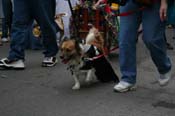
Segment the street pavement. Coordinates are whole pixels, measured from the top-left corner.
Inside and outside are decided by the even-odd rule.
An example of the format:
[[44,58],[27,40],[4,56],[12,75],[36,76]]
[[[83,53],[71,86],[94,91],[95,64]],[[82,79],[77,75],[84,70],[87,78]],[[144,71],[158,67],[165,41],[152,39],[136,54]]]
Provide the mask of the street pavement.
[[[9,71],[0,70],[0,116],[175,116],[175,77],[171,80],[168,86],[164,87],[160,87],[157,82],[157,78],[158,74],[154,64],[153,64],[148,51],[144,45],[140,36],[137,46],[137,69],[138,73],[137,78],[137,90],[125,93],[117,93],[113,92],[113,87],[116,83],[103,83],[97,82],[89,85],[83,82],[83,77],[81,78],[82,88],[79,90],[72,90],[71,88],[74,82],[69,71],[67,71],[66,66],[59,61],[55,67],[47,68],[41,67],[41,62],[43,58],[42,51],[26,50],[26,69],[21,71],[7,70]],[[120,76],[120,72],[119,68],[117,50],[109,56],[109,60],[111,63],[116,73]],[[0,58],[7,56],[9,49],[9,44],[7,43],[0,47]],[[173,65],[172,69],[172,73],[173,77],[175,76],[174,68],[175,60],[175,50],[167,50]],[[171,39],[172,37],[172,30],[168,28],[167,33],[168,40],[175,48],[175,40]]]

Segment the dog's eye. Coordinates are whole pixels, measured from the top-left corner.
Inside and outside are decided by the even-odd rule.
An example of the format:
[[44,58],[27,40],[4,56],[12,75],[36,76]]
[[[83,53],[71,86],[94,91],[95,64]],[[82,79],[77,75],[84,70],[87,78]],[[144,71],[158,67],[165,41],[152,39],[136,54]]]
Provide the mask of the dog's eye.
[[70,49],[66,49],[66,52],[70,52],[71,50]]

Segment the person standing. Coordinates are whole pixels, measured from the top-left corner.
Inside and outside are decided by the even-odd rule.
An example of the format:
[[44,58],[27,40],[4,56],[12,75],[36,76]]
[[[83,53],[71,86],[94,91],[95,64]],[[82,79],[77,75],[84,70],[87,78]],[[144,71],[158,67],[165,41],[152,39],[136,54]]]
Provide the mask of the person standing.
[[[139,11],[127,16],[121,17],[120,24],[119,45],[120,53],[119,51],[120,68],[122,75],[120,82],[114,86],[114,91],[119,92],[126,92],[133,89],[135,87],[136,81],[136,77],[137,73],[136,68],[136,41],[137,31],[139,24],[139,20],[137,19],[141,18],[142,20],[143,32],[143,40],[146,46],[149,50],[151,57],[153,61],[156,66],[159,73],[158,77],[158,81],[161,86],[167,85],[171,77],[171,63],[169,57],[167,56],[166,49],[166,43],[164,39],[164,35],[166,23],[165,22],[167,6],[166,0],[156,0],[156,2],[151,4],[151,6],[147,7],[141,11]],[[121,6],[120,11],[123,12],[127,12],[134,9],[139,9],[140,5],[139,5],[131,0],[129,0],[125,6]]]
[[28,29],[28,27],[32,25],[34,19],[37,21],[40,26],[42,33],[44,49],[44,59],[42,62],[42,66],[47,67],[54,66],[57,62],[56,55],[58,51],[58,47],[56,41],[56,31],[57,33],[56,26],[57,26],[54,20],[55,12],[55,0],[14,0],[14,10],[12,26],[11,34],[11,38],[10,49],[8,57],[0,60],[0,67],[2,68],[23,69],[25,68],[24,59],[25,61],[25,56],[24,52],[25,48],[25,33]]

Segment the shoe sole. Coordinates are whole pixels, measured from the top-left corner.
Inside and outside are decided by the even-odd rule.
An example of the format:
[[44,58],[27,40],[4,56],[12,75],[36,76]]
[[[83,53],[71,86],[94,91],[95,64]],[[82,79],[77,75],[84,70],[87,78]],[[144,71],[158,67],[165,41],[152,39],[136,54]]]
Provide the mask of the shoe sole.
[[137,87],[135,86],[133,86],[126,89],[120,90],[113,89],[114,92],[122,93],[130,91],[135,91]]
[[52,64],[42,63],[42,67],[52,67],[56,65],[58,61],[56,59],[55,63]]
[[42,64],[42,67],[53,67],[57,64],[55,63],[53,64]]
[[3,66],[5,67],[0,67],[0,70],[24,70],[26,68],[17,68],[11,67],[7,67]]
[[24,70],[26,68],[24,67],[9,67],[2,65],[0,65],[0,69],[3,70]]

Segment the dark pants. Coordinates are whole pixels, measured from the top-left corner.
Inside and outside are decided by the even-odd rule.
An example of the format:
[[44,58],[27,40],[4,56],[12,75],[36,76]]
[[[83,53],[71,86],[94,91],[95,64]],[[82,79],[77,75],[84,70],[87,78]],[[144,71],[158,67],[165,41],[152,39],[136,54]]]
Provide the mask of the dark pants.
[[8,36],[8,32],[12,31],[11,30],[12,18],[13,13],[12,12],[12,4],[11,0],[2,0],[3,9],[4,17],[2,21],[2,38],[5,37],[7,38]]
[[8,58],[9,60],[13,60],[24,59],[25,55],[24,54],[26,38],[25,40],[25,34],[28,30],[28,28],[32,25],[34,18],[39,24],[42,32],[43,42],[43,43],[45,51],[44,50],[45,57],[49,57],[54,56],[56,55],[58,51],[58,47],[56,41],[56,25],[54,20],[55,12],[55,0],[14,0],[14,11],[11,35],[11,43],[10,50]]

